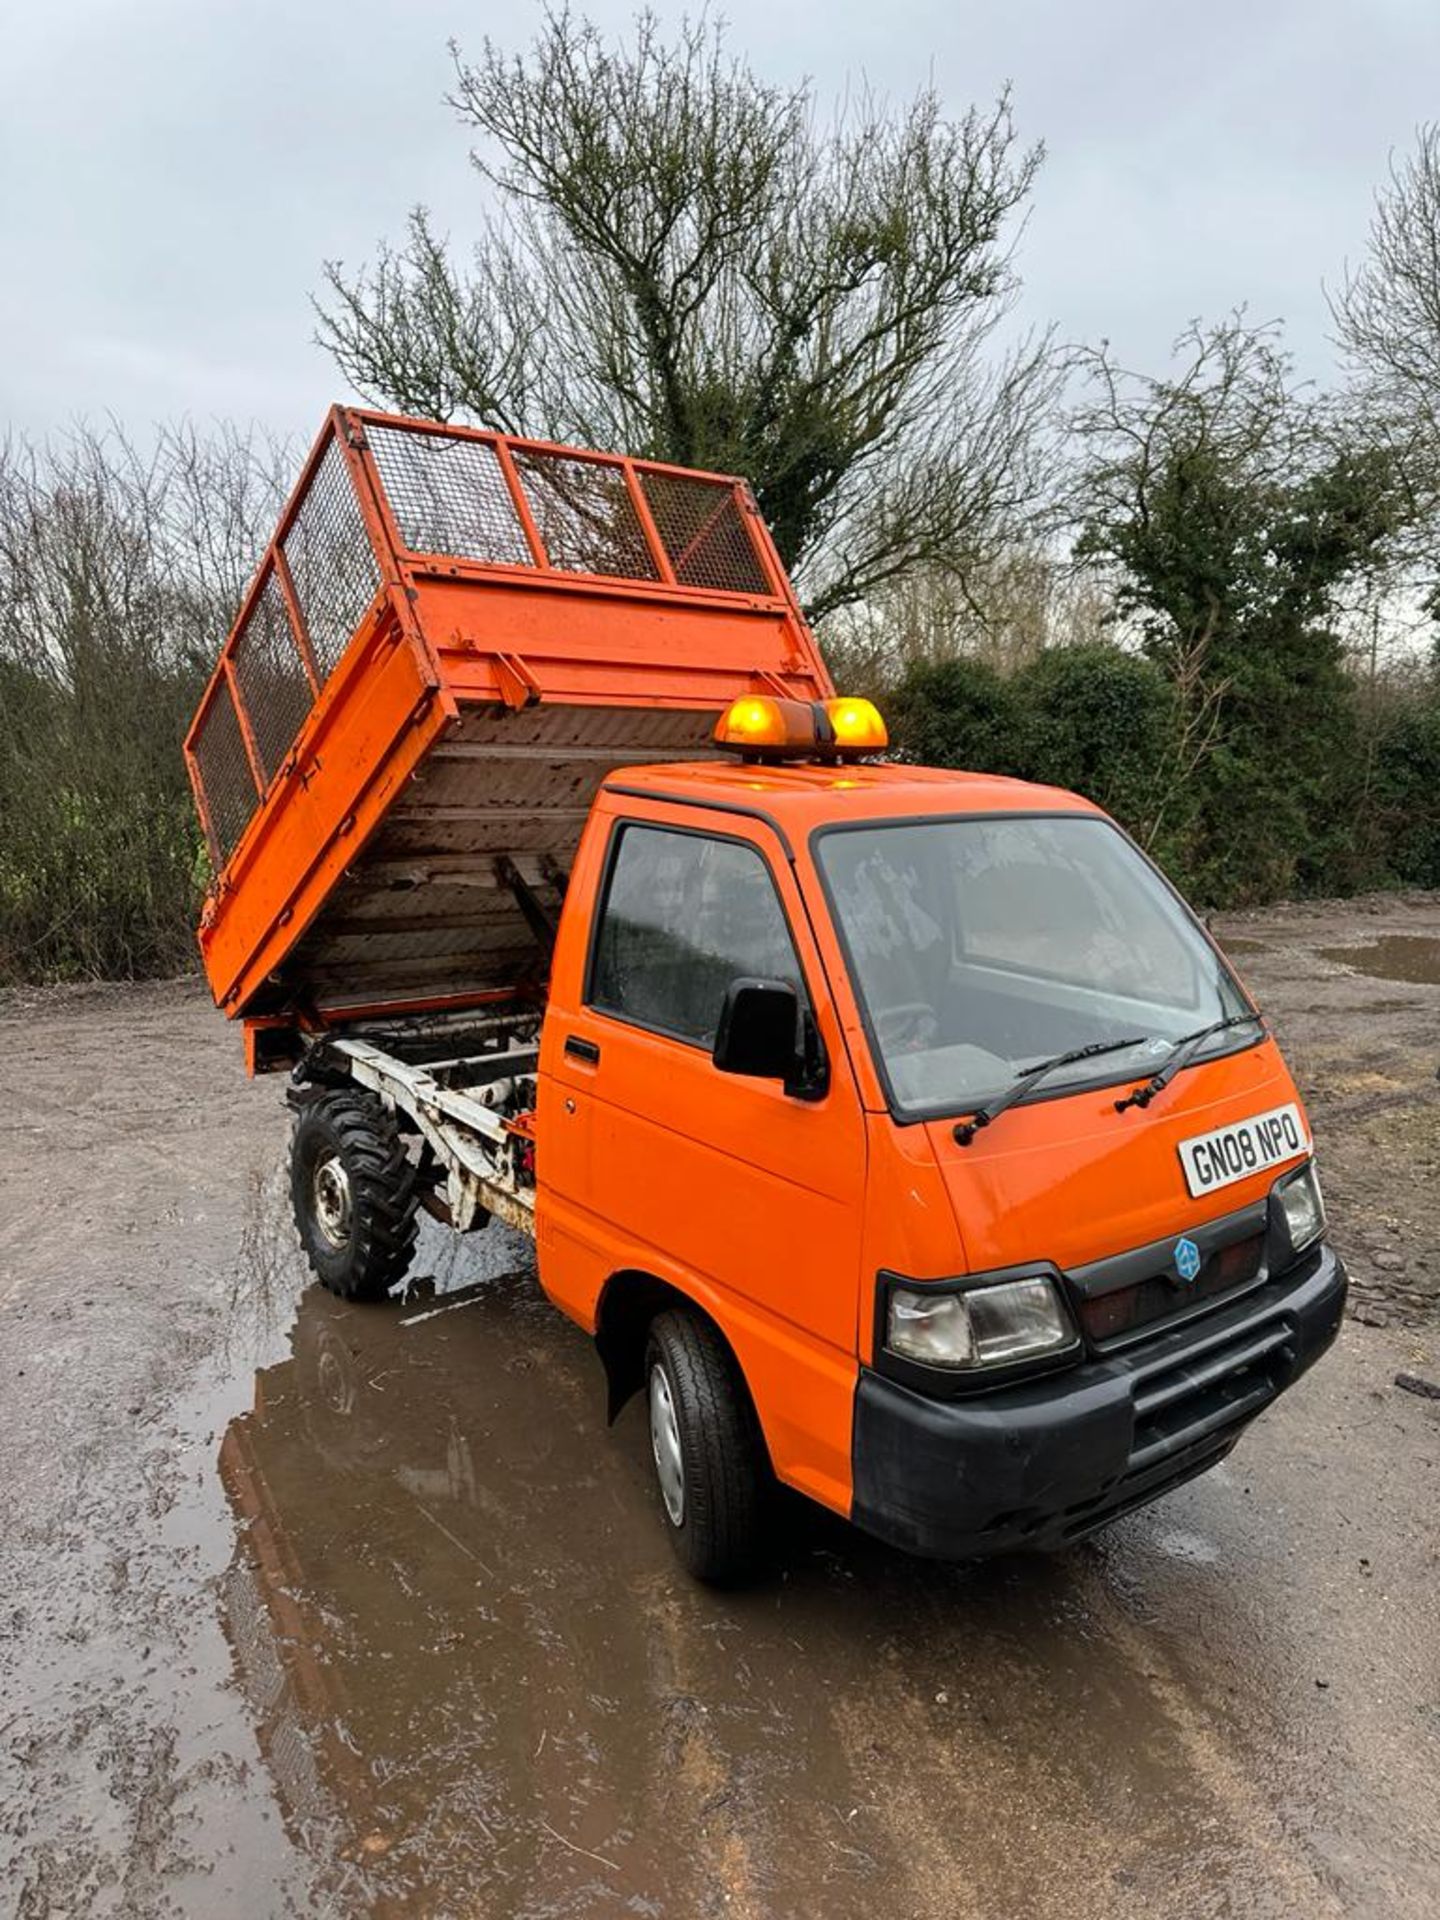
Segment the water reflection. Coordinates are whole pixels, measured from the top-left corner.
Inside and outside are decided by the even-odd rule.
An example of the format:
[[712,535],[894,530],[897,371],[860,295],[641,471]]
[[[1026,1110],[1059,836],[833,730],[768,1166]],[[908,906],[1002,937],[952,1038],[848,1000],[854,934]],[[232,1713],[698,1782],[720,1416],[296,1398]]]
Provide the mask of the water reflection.
[[1384,935],[1363,945],[1319,949],[1322,958],[1371,977],[1417,984],[1440,984],[1440,938],[1416,935]]
[[[1164,1912],[1226,1833],[1243,1843],[1243,1821],[1178,1735],[1173,1692],[1114,1627],[1112,1591],[1137,1577],[1113,1535],[1104,1552],[954,1570],[908,1561],[799,1502],[785,1506],[775,1576],[750,1593],[721,1596],[693,1586],[674,1567],[659,1527],[637,1407],[607,1437],[599,1371],[586,1341],[544,1304],[528,1267],[480,1276],[460,1257],[457,1290],[379,1307],[350,1307],[313,1287],[301,1295],[287,1358],[255,1374],[254,1407],[225,1430],[219,1469],[241,1532],[224,1599],[226,1626],[287,1818],[347,1912],[536,1915],[947,1913],[982,1885],[994,1911],[1059,1912],[1073,1866],[1151,1893]],[[1053,1900],[1036,1896],[1036,1874],[1054,1851]]]

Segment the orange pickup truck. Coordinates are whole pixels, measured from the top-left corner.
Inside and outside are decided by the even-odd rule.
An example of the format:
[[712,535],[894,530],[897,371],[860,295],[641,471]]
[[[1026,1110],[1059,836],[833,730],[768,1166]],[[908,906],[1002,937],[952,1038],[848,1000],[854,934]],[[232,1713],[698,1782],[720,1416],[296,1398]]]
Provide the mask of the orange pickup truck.
[[1336,1336],[1347,1280],[1330,1247],[1305,1112],[1276,1044],[1222,953],[1158,871],[1102,811],[1071,793],[988,776],[884,763],[884,725],[868,702],[837,698],[748,489],[732,479],[358,410],[335,409],[301,477],[196,715],[185,749],[215,869],[199,936],[216,1002],[244,1025],[250,1071],[290,1070],[294,1214],[309,1261],[325,1286],[354,1299],[382,1299],[404,1280],[423,1207],[462,1233],[497,1219],[534,1237],[541,1288],[596,1340],[614,1411],[645,1393],[661,1514],[683,1562],[702,1579],[735,1579],[761,1551],[766,1492],[776,1478],[905,1549],[953,1559],[1071,1542],[1211,1465]]

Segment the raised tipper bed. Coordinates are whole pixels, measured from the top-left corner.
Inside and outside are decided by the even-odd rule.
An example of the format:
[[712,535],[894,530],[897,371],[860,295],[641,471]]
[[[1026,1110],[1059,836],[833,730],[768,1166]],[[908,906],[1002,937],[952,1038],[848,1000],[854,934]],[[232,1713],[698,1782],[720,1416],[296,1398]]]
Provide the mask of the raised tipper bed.
[[705,755],[716,712],[747,691],[818,700],[834,691],[762,520],[743,481],[350,407],[333,409],[314,447],[226,643],[184,747],[215,870],[198,937],[217,1004],[247,1022],[252,1066],[265,1064],[266,1031],[330,1031],[372,1017],[473,1007],[543,982],[546,926],[557,916],[574,847],[597,785],[618,766]]

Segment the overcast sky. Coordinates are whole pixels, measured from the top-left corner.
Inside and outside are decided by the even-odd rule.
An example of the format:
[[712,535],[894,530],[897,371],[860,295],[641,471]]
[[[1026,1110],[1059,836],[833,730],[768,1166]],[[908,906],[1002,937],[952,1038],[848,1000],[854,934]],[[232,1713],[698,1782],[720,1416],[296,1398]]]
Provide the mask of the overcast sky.
[[[528,39],[539,9],[529,0],[499,6],[436,0],[6,0],[0,22],[0,424],[43,433],[79,415],[115,414],[136,429],[161,418],[229,415],[308,435],[344,383],[313,340],[308,298],[328,257],[359,263],[421,200],[462,240],[477,200],[464,132],[440,102],[448,82],[447,37],[477,48],[486,32],[512,46]],[[1246,302],[1255,318],[1282,317],[1302,369],[1323,380],[1333,369],[1322,286],[1363,250],[1374,187],[1420,121],[1440,115],[1440,4],[1432,0],[1211,0],[1205,7],[1154,0],[731,0],[732,40],[764,75],[789,82],[811,74],[824,98],[863,78],[898,100],[930,75],[956,111],[1012,81],[1019,129],[1048,147],[1020,257],[1027,318],[1056,322],[1068,339],[1110,338],[1129,363],[1158,368],[1181,325]],[[635,10],[621,0],[590,0],[591,18],[621,27]]]

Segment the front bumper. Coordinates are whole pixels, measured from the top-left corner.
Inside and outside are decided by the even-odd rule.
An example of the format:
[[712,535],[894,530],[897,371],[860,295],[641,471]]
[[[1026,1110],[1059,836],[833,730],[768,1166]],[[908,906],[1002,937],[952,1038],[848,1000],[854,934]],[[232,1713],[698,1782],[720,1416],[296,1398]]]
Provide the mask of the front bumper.
[[966,1399],[934,1400],[866,1368],[857,1385],[853,1445],[853,1520],[869,1532],[915,1553],[942,1559],[970,1559],[1017,1549],[1065,1545],[1220,1461],[1244,1427],[1322,1354],[1339,1331],[1347,1290],[1345,1266],[1323,1243],[1287,1273],[1233,1303],[1117,1354],[1091,1358],[1068,1370]]

